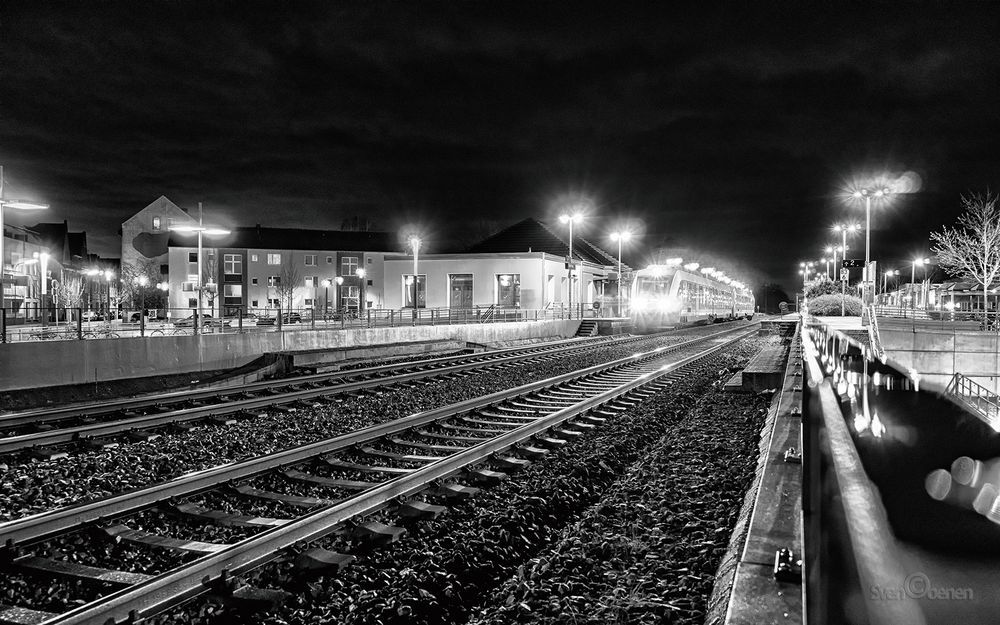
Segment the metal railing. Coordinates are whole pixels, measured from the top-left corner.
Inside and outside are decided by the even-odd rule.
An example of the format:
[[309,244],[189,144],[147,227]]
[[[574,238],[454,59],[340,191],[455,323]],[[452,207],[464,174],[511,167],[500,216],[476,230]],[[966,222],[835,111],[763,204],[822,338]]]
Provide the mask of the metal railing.
[[219,310],[204,310],[196,317],[194,309],[128,309],[112,310],[110,314],[74,308],[56,308],[33,310],[31,316],[8,309],[0,309],[0,343],[51,340],[79,340],[105,338],[136,338],[206,334],[225,334],[303,330],[332,330],[373,328],[420,325],[449,325],[483,323],[502,323],[591,318],[598,317],[599,311],[586,304],[576,305],[571,318],[569,308],[526,309],[517,307],[483,306],[467,308],[341,309],[337,310],[262,308],[220,316]]
[[868,311],[869,325],[868,323],[869,344],[875,355],[883,364],[886,360],[886,356],[879,331],[878,322],[875,306],[868,304]]
[[996,311],[968,310],[932,310],[916,308],[875,305],[875,313],[884,318],[909,320],[915,323],[920,321],[920,327],[931,328],[951,328],[1000,332],[1000,312]]
[[992,426],[1000,423],[1000,398],[997,394],[986,387],[959,373],[955,373],[946,388],[946,392],[957,399],[963,404],[978,414],[988,423]]

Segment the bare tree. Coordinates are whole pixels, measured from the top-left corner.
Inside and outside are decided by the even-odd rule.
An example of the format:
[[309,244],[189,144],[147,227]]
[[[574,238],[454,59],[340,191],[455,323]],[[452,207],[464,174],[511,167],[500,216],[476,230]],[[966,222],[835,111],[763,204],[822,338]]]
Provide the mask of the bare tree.
[[293,307],[294,296],[296,289],[300,286],[299,283],[302,279],[297,269],[290,258],[282,265],[279,277],[279,282],[276,286],[279,301],[287,299],[288,305],[286,310],[291,311]]
[[958,228],[943,227],[943,231],[930,234],[932,250],[939,265],[949,273],[963,280],[980,284],[983,290],[984,320],[986,317],[989,287],[1000,274],[1000,211],[996,208],[997,197],[988,192],[984,194],[972,194],[963,196],[961,200],[965,212],[958,218]]

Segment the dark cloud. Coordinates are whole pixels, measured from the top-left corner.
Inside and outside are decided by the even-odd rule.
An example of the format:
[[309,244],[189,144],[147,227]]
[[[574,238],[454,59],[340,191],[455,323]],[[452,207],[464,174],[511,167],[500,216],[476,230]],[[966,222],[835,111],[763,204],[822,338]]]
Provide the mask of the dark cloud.
[[990,27],[998,12],[988,4],[916,3],[818,4],[555,3],[106,2],[97,4],[13,2],[0,14],[0,156],[17,190],[51,202],[50,219],[68,219],[105,253],[116,254],[119,223],[163,193],[186,207],[203,200],[215,219],[231,223],[336,228],[344,218],[362,214],[388,229],[415,222],[436,233],[441,247],[491,223],[557,215],[560,199],[585,195],[596,212],[584,230],[591,240],[624,219],[642,225],[646,246],[702,247],[747,267],[747,274],[792,285],[798,260],[818,256],[830,223],[859,213],[838,201],[837,186],[869,169],[920,171],[925,186],[876,217],[872,242],[893,262],[927,245],[927,232],[955,218],[962,190],[995,186],[999,49]]

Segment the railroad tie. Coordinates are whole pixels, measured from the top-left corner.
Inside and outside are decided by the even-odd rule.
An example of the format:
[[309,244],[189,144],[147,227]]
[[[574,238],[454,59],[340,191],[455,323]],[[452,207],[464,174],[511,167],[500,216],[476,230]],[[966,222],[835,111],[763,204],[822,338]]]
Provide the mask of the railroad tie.
[[372,521],[359,526],[354,529],[352,533],[352,537],[359,539],[373,546],[383,546],[396,542],[406,533],[406,529],[401,527],[387,525],[376,521]]
[[173,505],[163,505],[164,509],[175,514],[223,526],[263,528],[280,526],[288,523],[292,520],[267,517],[258,517],[242,516],[219,510],[213,510],[191,503]]
[[419,520],[436,519],[448,510],[445,506],[430,504],[426,502],[418,500],[413,500],[400,504],[396,512],[401,518],[415,520]]
[[151,575],[93,567],[66,561],[29,555],[15,559],[14,563],[18,568],[35,573],[41,572],[55,576],[108,583],[119,587],[123,587],[144,582],[153,577]]
[[338,572],[348,567],[356,560],[355,556],[331,551],[318,547],[314,547],[299,554],[294,561],[294,567],[301,571],[325,571]]
[[230,486],[234,491],[244,496],[271,501],[276,501],[300,507],[314,507],[334,504],[331,500],[305,496],[291,495],[262,490],[243,485],[238,486]]
[[509,477],[506,473],[494,471],[486,469],[474,469],[467,471],[468,476],[475,481],[487,485],[496,485]]
[[449,482],[441,485],[433,494],[447,499],[458,500],[462,500],[470,498],[481,492],[479,488]]
[[173,551],[204,554],[216,553],[231,546],[227,544],[183,540],[132,529],[124,525],[115,525],[102,528],[97,528],[95,532],[106,539],[114,541],[121,541],[168,549]]
[[235,608],[241,613],[271,611],[283,604],[292,594],[284,590],[269,588],[262,588],[246,585],[237,589],[227,596],[223,596],[223,602]]
[[0,624],[9,625],[35,625],[55,618],[59,616],[58,614],[3,604],[0,604]]
[[[501,456],[493,459],[492,464],[503,472],[510,473],[515,473],[525,468],[531,464],[531,461],[526,459],[509,456]],[[521,448],[516,451],[521,452]]]

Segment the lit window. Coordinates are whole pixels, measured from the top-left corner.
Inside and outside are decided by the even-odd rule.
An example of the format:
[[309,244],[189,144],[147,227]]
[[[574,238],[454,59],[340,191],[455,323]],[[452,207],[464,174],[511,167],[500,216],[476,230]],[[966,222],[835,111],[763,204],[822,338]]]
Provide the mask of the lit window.
[[308,288],[315,288],[320,286],[319,281],[319,276],[305,276],[305,286]]
[[225,284],[224,287],[224,297],[229,297],[242,298],[242,285],[235,285]]
[[161,218],[162,217],[156,216],[152,218],[152,228],[155,230],[159,230],[161,227]]
[[281,265],[281,253],[267,253],[267,265]]
[[497,304],[501,306],[512,307],[516,307],[520,306],[520,274],[499,274],[497,277]]
[[251,262],[258,262],[258,255],[256,254],[252,254],[250,258],[251,258]]
[[191,281],[182,282],[182,291],[191,292],[195,291],[195,282]]
[[242,274],[242,256],[238,254],[224,254],[224,270],[225,274],[236,275]]
[[341,260],[341,276],[354,276],[358,268],[358,257],[343,257]]
[[280,276],[268,276],[268,286],[273,287],[280,286],[281,282]]

